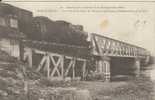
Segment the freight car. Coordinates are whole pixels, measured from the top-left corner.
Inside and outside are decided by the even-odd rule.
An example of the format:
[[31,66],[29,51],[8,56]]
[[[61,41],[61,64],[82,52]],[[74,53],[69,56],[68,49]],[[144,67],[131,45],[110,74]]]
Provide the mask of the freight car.
[[26,36],[23,34],[22,34],[24,31],[22,27],[25,27],[25,29],[28,29],[30,26],[27,24],[29,19],[27,18],[30,18],[25,16],[32,16],[32,13],[22,9],[20,9],[16,7],[12,6],[8,4],[2,3],[0,3],[0,49],[4,51],[5,51],[12,56],[17,57],[15,58],[19,58],[19,46],[20,42],[18,40]]
[[31,34],[32,32],[32,21],[33,17],[32,16],[32,12],[19,8],[13,6],[8,4],[2,3],[0,3],[0,13],[1,29],[3,26],[3,31],[0,32],[4,32],[0,35],[6,35],[11,34],[12,36],[14,32],[16,35],[20,35],[18,34],[23,33],[27,35],[27,34]]
[[81,46],[87,46],[88,44],[86,40],[87,38],[87,33],[83,31],[83,26],[79,25],[74,25],[68,22],[64,21],[53,21],[46,17],[40,16],[36,17],[34,17],[33,20],[33,27],[34,31],[32,35],[30,36],[35,40],[41,40],[51,42],[53,42],[65,44]]

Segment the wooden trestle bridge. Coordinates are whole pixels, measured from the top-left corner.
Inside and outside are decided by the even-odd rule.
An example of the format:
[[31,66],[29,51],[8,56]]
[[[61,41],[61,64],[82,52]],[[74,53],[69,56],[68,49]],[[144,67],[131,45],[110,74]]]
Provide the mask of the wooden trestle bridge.
[[[116,40],[99,35],[95,34],[91,34],[91,38],[89,47],[88,48],[84,47],[73,46],[61,44],[42,42],[37,41],[23,40],[21,44],[21,57],[23,61],[28,62],[29,66],[35,68],[37,72],[38,71],[42,73],[46,76],[51,79],[59,78],[60,79],[64,79],[68,77],[72,79],[80,78],[81,79],[85,79],[85,78],[90,70],[91,70],[89,62],[94,63],[93,70],[95,72],[103,74],[104,79],[106,80],[110,80],[110,76],[115,72],[113,68],[117,66],[118,65],[117,69],[121,70],[120,64],[122,66],[127,66],[128,68],[132,67],[135,74],[138,75],[140,68],[140,66],[146,64],[149,60],[149,53],[146,49],[133,45]],[[114,60],[116,59],[121,59],[120,62],[122,62],[125,60],[127,61],[123,63],[119,63],[119,60]]]

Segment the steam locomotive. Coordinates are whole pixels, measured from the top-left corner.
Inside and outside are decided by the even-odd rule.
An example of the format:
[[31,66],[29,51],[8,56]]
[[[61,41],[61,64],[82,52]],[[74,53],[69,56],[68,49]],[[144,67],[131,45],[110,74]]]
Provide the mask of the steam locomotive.
[[87,46],[88,44],[87,40],[86,40],[88,36],[88,33],[83,30],[83,26],[79,25],[74,25],[68,22],[60,20],[58,21],[53,21],[46,17],[40,16],[34,17],[32,12],[7,4],[3,3],[0,3],[0,37],[5,36],[26,36],[27,39],[43,41],[59,43],[72,45],[81,46]]

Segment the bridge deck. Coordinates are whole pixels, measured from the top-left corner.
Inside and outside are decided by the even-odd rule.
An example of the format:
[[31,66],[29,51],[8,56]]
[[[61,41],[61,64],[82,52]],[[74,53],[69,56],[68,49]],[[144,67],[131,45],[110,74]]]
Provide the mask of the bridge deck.
[[23,40],[22,43],[24,46],[27,46],[33,49],[33,48],[36,49],[46,51],[60,54],[70,56],[84,58],[88,58],[90,51],[89,53],[89,48],[77,46],[62,44],[55,43],[51,43],[43,41],[35,41],[27,40]]

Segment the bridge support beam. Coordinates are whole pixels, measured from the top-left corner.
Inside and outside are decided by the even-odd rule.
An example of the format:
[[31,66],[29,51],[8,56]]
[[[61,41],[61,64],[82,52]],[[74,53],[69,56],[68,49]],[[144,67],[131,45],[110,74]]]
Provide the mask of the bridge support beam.
[[139,58],[135,58],[134,64],[133,68],[134,66],[134,75],[137,77],[139,77],[140,73],[140,59]]
[[102,58],[103,60],[103,66],[105,69],[104,74],[105,80],[106,82],[110,81],[110,73],[111,75],[110,70],[110,58],[108,57],[104,57]]
[[23,61],[27,61],[30,68],[31,67],[33,66],[32,58],[33,50],[28,48],[27,48],[26,47],[24,51],[27,53],[23,53]]
[[101,57],[101,59],[97,61],[96,68],[97,66],[97,73],[98,73],[102,76],[102,80],[103,78],[106,82],[110,81],[110,59],[111,58],[107,57],[103,56],[105,57]]
[[[49,79],[66,79],[64,78],[69,77],[74,80],[75,79],[85,79],[86,75],[86,73],[87,59],[80,58],[78,57],[68,56],[56,53],[49,52],[43,51],[37,49],[33,49],[28,47],[25,47],[23,50],[22,54],[23,56],[22,61],[23,61],[29,65],[29,67],[33,67],[37,70],[36,71],[41,73]],[[78,71],[80,72],[82,73],[78,73]],[[79,67],[80,66],[82,67]]]

